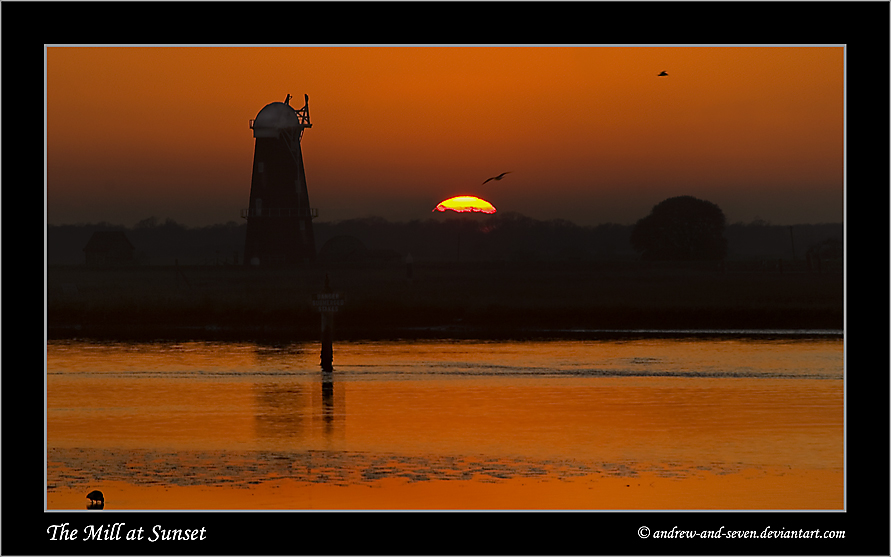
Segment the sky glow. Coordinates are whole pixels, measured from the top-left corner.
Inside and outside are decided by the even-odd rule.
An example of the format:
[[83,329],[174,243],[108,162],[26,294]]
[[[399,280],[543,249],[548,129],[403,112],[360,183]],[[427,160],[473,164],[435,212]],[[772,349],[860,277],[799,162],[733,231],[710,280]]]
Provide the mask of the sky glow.
[[[129,225],[152,216],[197,226],[237,221],[249,198],[254,139],[247,123],[268,104],[309,94],[312,123],[302,140],[310,202],[324,222],[377,215],[396,222],[427,218],[432,207],[458,190],[496,201],[500,212],[514,212],[538,219],[564,219],[587,225],[606,223],[633,224],[668,196],[691,195],[719,205],[730,223],[759,219],[778,224],[842,222],[844,207],[844,47],[676,47],[567,46],[489,47],[65,47],[46,48],[46,190],[48,223],[106,222]],[[510,169],[509,179],[483,181]]]

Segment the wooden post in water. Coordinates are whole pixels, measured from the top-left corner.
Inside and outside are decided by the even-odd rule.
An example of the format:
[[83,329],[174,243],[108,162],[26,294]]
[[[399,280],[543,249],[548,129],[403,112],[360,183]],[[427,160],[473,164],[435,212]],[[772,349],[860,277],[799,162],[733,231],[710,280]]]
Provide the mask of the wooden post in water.
[[345,302],[341,293],[332,291],[330,285],[328,276],[326,273],[324,292],[313,295],[312,304],[317,307],[321,315],[321,355],[320,364],[324,372],[329,372],[333,370],[333,339],[334,315]]

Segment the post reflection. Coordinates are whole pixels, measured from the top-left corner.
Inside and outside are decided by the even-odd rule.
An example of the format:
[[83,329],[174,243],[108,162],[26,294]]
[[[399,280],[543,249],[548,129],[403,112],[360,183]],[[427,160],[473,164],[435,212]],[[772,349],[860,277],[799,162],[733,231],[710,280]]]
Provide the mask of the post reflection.
[[325,426],[326,433],[329,434],[332,432],[334,426],[335,402],[334,389],[333,370],[323,370],[322,375],[321,389],[322,395],[322,414]]

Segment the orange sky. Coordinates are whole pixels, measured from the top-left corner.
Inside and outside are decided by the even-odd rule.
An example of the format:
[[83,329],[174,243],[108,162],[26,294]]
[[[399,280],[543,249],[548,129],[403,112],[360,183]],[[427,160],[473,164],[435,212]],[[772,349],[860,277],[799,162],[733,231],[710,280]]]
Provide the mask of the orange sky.
[[[779,224],[842,222],[844,198],[844,50],[840,47],[184,47],[48,47],[46,51],[46,195],[48,224],[104,221],[130,226],[150,215],[196,226],[240,220],[239,211],[248,204],[254,141],[247,123],[268,103],[309,94],[313,127],[304,134],[303,147],[311,205],[319,209],[319,222],[375,215],[395,220],[427,219],[438,202],[456,195],[478,195],[499,208],[541,219],[563,218],[582,224],[635,223],[667,196],[693,195],[719,204],[730,223],[760,218]],[[504,171],[512,171],[502,181],[481,182]]]

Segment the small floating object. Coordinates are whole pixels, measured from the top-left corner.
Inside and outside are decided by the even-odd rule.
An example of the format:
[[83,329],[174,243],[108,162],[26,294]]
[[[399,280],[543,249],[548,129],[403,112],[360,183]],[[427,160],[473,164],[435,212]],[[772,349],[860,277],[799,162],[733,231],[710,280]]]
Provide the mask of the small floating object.
[[457,212],[479,212],[491,214],[496,212],[495,207],[489,202],[474,196],[457,196],[445,200],[437,205],[433,210],[442,212],[449,210]]
[[104,496],[102,492],[98,490],[94,490],[85,496],[90,500],[92,504],[100,503],[104,505]]

